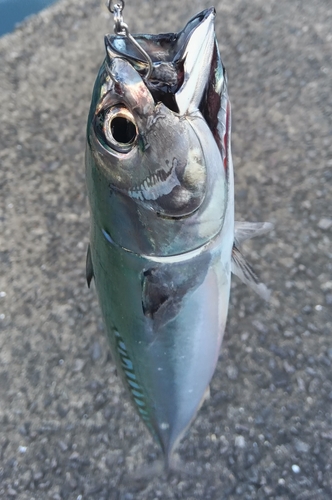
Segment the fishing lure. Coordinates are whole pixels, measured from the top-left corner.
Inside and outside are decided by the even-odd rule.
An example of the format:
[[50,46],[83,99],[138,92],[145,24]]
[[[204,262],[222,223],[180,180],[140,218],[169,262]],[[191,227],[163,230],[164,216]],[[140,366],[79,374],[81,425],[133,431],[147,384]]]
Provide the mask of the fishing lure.
[[239,249],[240,242],[271,229],[268,223],[234,223],[234,186],[230,139],[231,117],[225,70],[221,61],[214,31],[215,9],[211,8],[199,13],[178,33],[132,36],[122,18],[123,1],[114,6],[115,36],[105,36],[106,56],[96,79],[87,126],[86,177],[91,213],[91,230],[87,261],[87,280],[89,285],[94,277],[100,305],[116,365],[136,409],[151,433],[162,448],[167,464],[171,461],[174,449],[203,402],[217,363],[227,317],[232,271],[264,297],[268,298],[268,291],[245,261]]

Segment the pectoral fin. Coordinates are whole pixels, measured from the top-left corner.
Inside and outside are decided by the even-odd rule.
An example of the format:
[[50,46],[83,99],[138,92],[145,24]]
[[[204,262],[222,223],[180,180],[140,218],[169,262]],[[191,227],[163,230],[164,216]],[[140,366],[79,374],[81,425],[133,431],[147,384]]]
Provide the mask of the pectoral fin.
[[234,243],[232,251],[232,260],[231,267],[232,273],[239,277],[240,280],[251,288],[266,301],[269,301],[270,296],[271,292],[259,279],[251,267],[246,261],[236,244]]
[[235,240],[236,244],[240,244],[244,241],[252,238],[256,236],[259,236],[268,232],[274,228],[273,224],[266,222],[243,222],[235,221]]
[[88,287],[90,288],[90,286],[92,279],[94,276],[92,261],[91,257],[90,244],[88,247],[86,261],[86,278]]

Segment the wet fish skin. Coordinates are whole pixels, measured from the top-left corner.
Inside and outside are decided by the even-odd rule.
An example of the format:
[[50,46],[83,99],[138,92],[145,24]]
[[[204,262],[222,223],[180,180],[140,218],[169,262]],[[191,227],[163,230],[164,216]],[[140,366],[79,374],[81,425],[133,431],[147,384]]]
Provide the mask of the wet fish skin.
[[170,463],[174,450],[202,403],[217,363],[227,317],[231,275],[231,269],[264,297],[267,289],[260,283],[243,258],[238,246],[242,240],[269,229],[266,224],[238,224],[238,239],[234,233],[234,186],[230,139],[231,121],[225,74],[214,33],[215,9],[208,9],[194,17],[180,33],[161,35],[138,35],[136,39],[155,61],[151,80],[145,81],[146,64],[123,37],[106,36],[106,58],[97,77],[88,120],[86,158],[86,175],[91,214],[90,245],[87,258],[87,279],[89,285],[93,276],[113,355],[119,372],[136,409],[164,452],[166,463]]

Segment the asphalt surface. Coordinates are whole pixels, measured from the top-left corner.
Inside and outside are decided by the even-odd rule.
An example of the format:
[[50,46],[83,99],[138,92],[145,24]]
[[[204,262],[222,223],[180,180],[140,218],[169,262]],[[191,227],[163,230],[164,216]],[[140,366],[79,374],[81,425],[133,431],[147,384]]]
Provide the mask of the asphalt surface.
[[[178,449],[186,472],[173,473],[168,477],[153,470],[161,455],[130,405],[115,373],[104,334],[95,291],[85,287],[85,257],[88,240],[89,218],[84,181],[85,125],[93,82],[103,55],[103,34],[112,30],[112,21],[101,3],[89,0],[63,0],[25,23],[15,32],[0,39],[1,174],[0,369],[0,499],[151,500],[159,499],[216,500],[230,499],[327,500],[332,499],[332,243],[332,64],[332,8],[330,0],[303,1],[271,0],[224,0],[217,3],[216,27],[223,61],[227,67],[233,110],[233,155],[236,179],[236,210],[238,220],[272,221],[276,230],[246,246],[246,256],[273,292],[269,306],[234,278],[228,324],[220,361],[211,386],[211,395]],[[132,32],[160,32],[180,29],[190,17],[210,3],[195,1],[128,1],[124,17]]]

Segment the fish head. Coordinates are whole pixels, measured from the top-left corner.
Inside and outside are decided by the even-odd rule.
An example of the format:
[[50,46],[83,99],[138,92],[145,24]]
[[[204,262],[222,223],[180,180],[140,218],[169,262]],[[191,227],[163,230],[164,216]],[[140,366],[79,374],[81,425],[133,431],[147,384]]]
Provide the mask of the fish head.
[[200,138],[188,118],[203,120],[200,110],[206,97],[216,46],[214,31],[214,9],[209,9],[194,17],[181,32],[162,35],[138,35],[134,38],[150,56],[153,66],[151,76],[146,79],[147,63],[129,39],[119,36],[106,36],[105,41],[107,56],[97,78],[88,123],[88,143],[96,166],[106,179],[111,190],[124,196],[127,200],[167,218],[181,218],[197,211],[206,197],[209,166]]

